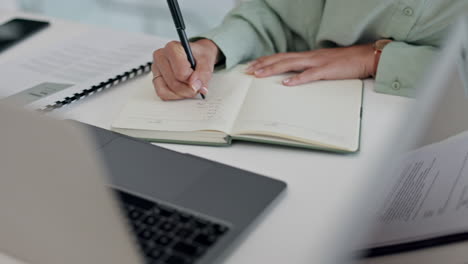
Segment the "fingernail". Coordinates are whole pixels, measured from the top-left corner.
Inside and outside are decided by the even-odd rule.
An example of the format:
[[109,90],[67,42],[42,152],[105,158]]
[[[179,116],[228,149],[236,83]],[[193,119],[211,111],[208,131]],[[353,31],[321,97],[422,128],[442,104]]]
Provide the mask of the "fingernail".
[[202,83],[200,80],[197,80],[193,83],[192,88],[195,92],[197,92],[201,89],[203,84]]
[[255,75],[259,75],[263,73],[264,71],[264,69],[258,69],[260,70],[256,70],[254,73]]
[[248,66],[245,71],[247,73],[252,74],[254,69],[254,65],[252,64]]
[[207,95],[208,91],[209,90],[205,87],[203,87],[200,89],[200,93],[205,94],[203,95]]
[[291,81],[291,79],[289,78],[284,80],[283,79],[283,84],[285,84],[285,85],[290,83]]

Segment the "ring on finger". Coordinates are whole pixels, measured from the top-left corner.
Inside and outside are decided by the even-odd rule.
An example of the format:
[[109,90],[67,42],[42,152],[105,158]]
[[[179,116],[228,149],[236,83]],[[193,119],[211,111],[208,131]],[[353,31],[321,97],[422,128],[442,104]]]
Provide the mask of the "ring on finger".
[[154,76],[152,80],[153,82],[158,78],[163,76],[161,75],[156,75],[158,76]]

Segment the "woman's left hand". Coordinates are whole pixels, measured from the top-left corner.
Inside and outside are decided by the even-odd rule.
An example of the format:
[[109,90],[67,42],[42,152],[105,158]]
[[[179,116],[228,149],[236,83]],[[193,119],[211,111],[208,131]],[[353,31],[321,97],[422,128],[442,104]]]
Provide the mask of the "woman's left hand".
[[262,57],[250,63],[246,71],[260,78],[267,77],[288,72],[300,72],[300,73],[284,80],[283,84],[289,86],[294,86],[310,82],[321,80],[331,80],[354,79],[358,78],[362,79],[367,78],[375,74],[374,63],[374,49],[371,43],[366,45],[362,45],[340,48],[333,48],[302,52],[279,53],[274,55]]

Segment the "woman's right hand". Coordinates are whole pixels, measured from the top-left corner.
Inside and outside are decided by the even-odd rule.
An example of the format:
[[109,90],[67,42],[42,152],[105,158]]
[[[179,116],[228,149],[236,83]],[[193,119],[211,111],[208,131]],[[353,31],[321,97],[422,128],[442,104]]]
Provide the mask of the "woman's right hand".
[[208,84],[212,77],[214,66],[217,62],[219,51],[218,47],[211,40],[203,39],[195,42],[190,43],[193,54],[197,63],[196,71],[192,69],[182,45],[178,41],[173,41],[167,44],[164,48],[156,50],[153,54],[153,61],[152,70],[154,78],[153,82],[157,95],[163,100],[177,100],[195,97],[199,92],[207,96],[208,90]]

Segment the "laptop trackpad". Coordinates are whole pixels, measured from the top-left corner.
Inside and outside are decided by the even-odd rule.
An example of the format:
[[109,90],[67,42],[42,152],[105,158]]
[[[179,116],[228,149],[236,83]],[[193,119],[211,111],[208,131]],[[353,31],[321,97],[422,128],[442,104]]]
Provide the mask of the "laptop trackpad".
[[146,143],[124,137],[119,137],[104,145],[100,150],[110,173],[110,182],[116,187],[151,198],[161,199],[171,201],[182,193],[213,166],[212,163],[195,158]]

